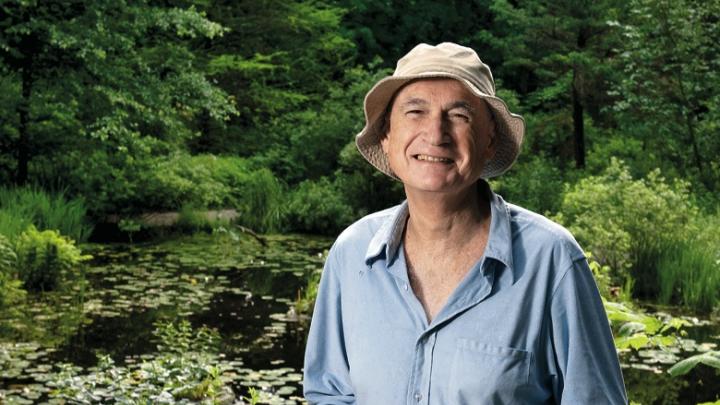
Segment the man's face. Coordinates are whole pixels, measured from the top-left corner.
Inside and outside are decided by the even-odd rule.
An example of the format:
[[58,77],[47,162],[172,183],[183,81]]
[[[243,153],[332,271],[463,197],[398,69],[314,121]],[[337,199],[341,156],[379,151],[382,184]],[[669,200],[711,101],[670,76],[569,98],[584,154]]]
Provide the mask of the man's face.
[[389,129],[381,144],[384,151],[388,156],[390,166],[395,174],[405,185],[406,193],[417,192],[432,192],[455,193],[461,192],[474,185],[481,175],[485,162],[494,155],[494,124],[486,103],[471,94],[459,81],[451,79],[424,79],[410,83],[398,92],[391,107]]

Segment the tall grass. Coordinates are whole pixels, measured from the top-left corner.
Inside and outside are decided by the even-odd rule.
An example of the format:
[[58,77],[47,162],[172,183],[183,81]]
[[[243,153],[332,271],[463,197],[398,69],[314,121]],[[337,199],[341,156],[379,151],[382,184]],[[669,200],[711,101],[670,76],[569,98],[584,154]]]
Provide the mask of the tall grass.
[[0,187],[0,233],[12,239],[16,237],[21,233],[31,224],[35,225],[38,229],[53,229],[80,242],[86,241],[92,230],[92,226],[86,219],[86,208],[82,199],[68,199],[63,192],[51,193],[44,191],[37,187],[30,187],[14,188]]
[[270,170],[264,168],[251,172],[248,176],[240,191],[238,201],[238,210],[240,214],[240,221],[250,227],[263,232],[277,231],[281,226],[281,211],[283,199],[283,188],[281,184]]
[[660,303],[678,303],[700,311],[711,311],[716,305],[720,304],[720,259],[717,248],[713,249],[702,244],[682,242],[666,246],[661,253],[657,264],[657,268],[660,284],[659,299]]

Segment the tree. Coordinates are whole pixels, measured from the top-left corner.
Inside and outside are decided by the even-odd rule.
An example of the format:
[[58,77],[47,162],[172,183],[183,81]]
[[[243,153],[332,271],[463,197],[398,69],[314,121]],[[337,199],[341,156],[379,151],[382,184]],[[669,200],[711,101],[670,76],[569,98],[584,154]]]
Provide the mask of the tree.
[[[503,66],[500,72],[507,84],[523,95],[525,108],[531,111],[558,114],[562,116],[547,118],[562,123],[568,115],[572,124],[568,132],[572,132],[571,142],[576,167],[581,168],[585,166],[586,145],[585,132],[585,118],[588,113],[598,119],[604,105],[611,104],[607,95],[613,70],[612,58],[619,43],[620,29],[612,23],[621,13],[622,2],[614,0],[594,1],[551,1],[539,0],[519,2],[517,7],[504,0],[496,0],[491,7],[495,15],[492,41],[501,43],[495,46],[503,50]],[[560,138],[561,147],[565,141]]]
[[629,21],[624,26],[625,47],[621,56],[624,72],[623,79],[614,90],[619,99],[615,106],[623,126],[627,132],[642,140],[645,149],[654,151],[663,158],[656,162],[660,166],[698,179],[710,191],[716,191],[720,185],[720,165],[716,162],[720,149],[719,131],[720,125],[720,45],[717,40],[720,35],[720,0],[704,1],[634,0]]
[[190,124],[201,112],[224,121],[236,111],[225,93],[210,83],[194,63],[195,56],[188,46],[188,40],[199,37],[214,38],[223,34],[223,27],[207,19],[195,9],[157,6],[148,1],[133,2],[115,1],[7,0],[0,5],[0,71],[4,81],[10,81],[9,88],[18,91],[6,102],[15,104],[17,132],[4,128],[4,138],[11,138],[7,152],[16,155],[15,181],[22,184],[28,180],[31,159],[42,158],[45,169],[38,167],[38,176],[46,175],[55,180],[80,164],[92,171],[90,156],[103,157],[110,166],[130,164],[144,155],[166,152],[196,135]]

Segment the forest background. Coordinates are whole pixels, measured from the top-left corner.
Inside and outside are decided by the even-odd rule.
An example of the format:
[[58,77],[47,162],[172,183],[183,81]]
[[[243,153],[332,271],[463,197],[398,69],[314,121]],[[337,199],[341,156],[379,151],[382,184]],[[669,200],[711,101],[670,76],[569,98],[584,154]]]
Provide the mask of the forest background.
[[[720,41],[720,0],[681,0],[538,0],[408,1],[376,0],[278,1],[230,1],[0,0],[0,316],[30,292],[46,292],[68,283],[67,274],[86,259],[73,243],[106,237],[109,229],[130,240],[144,231],[141,214],[178,211],[182,220],[207,210],[235,209],[238,224],[261,233],[303,233],[333,236],[362,215],[400,203],[403,187],[369,166],[355,149],[354,137],[364,125],[363,96],[377,80],[391,74],[396,60],[417,44],[453,41],[473,48],[492,68],[499,96],[526,119],[527,131],[520,158],[510,171],[490,183],[507,200],[550,217],[569,228],[589,255],[603,298],[620,303],[667,304],[716,319],[720,305]],[[653,339],[678,326],[652,326],[655,318],[639,318],[622,308],[605,305],[615,328],[618,349],[637,348],[662,342]],[[720,352],[715,351],[713,364],[720,369]]]

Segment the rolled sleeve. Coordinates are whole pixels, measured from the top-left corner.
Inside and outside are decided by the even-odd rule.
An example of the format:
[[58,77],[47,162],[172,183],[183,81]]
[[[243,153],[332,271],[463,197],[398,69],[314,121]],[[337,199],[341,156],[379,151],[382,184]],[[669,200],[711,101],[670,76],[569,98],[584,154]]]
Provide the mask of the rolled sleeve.
[[553,389],[557,403],[566,404],[628,404],[621,371],[608,320],[596,285],[585,258],[574,262],[572,267],[564,274],[552,296],[551,313],[552,348],[557,368]]
[[338,275],[339,268],[335,256],[334,250],[331,250],[324,267],[319,286],[309,333],[304,362],[305,366],[303,388],[305,397],[310,404],[324,405],[337,404],[352,404],[356,403],[349,375],[349,366],[346,352],[342,316],[341,291]]

